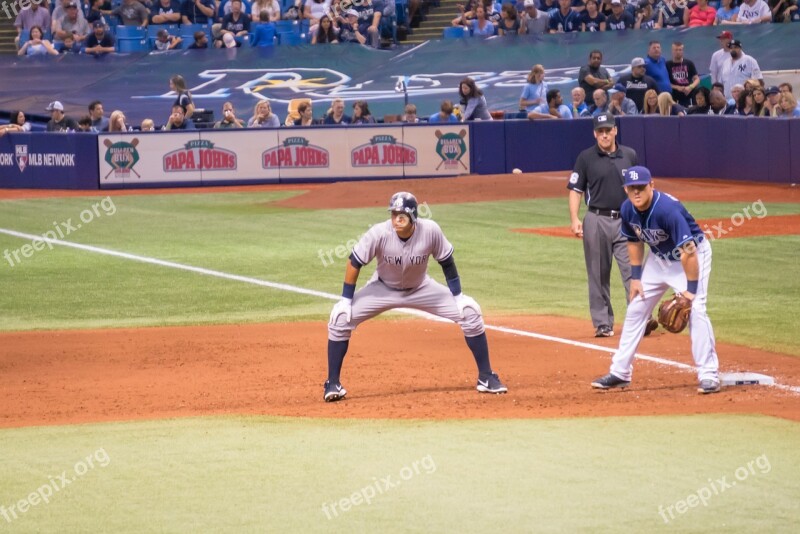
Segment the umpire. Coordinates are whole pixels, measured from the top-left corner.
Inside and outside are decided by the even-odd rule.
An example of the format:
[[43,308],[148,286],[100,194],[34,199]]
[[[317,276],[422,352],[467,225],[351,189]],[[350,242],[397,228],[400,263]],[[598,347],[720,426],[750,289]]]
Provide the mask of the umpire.
[[[588,278],[590,312],[595,330],[595,337],[613,337],[614,314],[610,294],[610,278],[612,263],[612,254],[616,259],[627,295],[631,276],[631,271],[626,241],[621,235],[620,207],[627,198],[623,186],[623,170],[637,165],[637,154],[632,148],[616,144],[617,129],[612,114],[601,113],[594,118],[594,134],[596,145],[581,152],[578,157],[568,183],[571,230],[578,237],[582,237]],[[585,193],[587,209],[583,222],[579,218],[580,200]]]

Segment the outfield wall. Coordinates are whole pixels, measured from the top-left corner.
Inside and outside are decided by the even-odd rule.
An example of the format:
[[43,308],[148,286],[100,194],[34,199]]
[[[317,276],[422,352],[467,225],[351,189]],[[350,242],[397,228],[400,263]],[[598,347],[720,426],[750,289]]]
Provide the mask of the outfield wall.
[[[517,167],[526,173],[570,170],[578,153],[593,143],[591,119],[569,121],[523,120],[474,122],[467,124],[429,125],[385,125],[346,127],[317,127],[265,130],[199,130],[175,132],[142,132],[115,134],[8,134],[0,138],[0,188],[102,189],[406,178],[508,173]],[[800,151],[790,148],[800,146],[800,120],[696,116],[680,117],[640,116],[619,119],[619,141],[638,150],[640,163],[649,167],[655,176],[710,178],[786,183],[800,183]]]

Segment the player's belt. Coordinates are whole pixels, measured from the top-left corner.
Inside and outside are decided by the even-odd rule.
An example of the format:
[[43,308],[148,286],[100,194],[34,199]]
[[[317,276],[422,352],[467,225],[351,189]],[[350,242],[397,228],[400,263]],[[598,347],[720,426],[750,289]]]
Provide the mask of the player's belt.
[[395,288],[390,286],[384,281],[379,277],[378,280],[383,284],[389,289],[395,291],[410,291],[415,288]]
[[608,217],[614,219],[618,219],[620,216],[620,211],[614,210],[606,210],[590,207],[589,206],[588,211],[601,216]]

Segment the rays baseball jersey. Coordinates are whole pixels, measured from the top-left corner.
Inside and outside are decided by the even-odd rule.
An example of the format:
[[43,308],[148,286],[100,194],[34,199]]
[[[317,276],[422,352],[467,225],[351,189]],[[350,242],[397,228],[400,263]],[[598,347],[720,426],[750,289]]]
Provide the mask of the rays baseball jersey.
[[417,218],[415,230],[411,237],[404,241],[397,234],[390,220],[374,225],[359,241],[353,249],[353,255],[364,266],[374,259],[377,259],[377,267],[375,275],[389,288],[397,290],[413,289],[422,285],[428,277],[427,270],[430,257],[439,262],[444,261],[453,254],[454,249],[437,223],[432,220]]
[[630,200],[626,200],[621,207],[621,233],[630,241],[641,241],[649,245],[652,252],[662,259],[672,261],[680,261],[680,247],[692,240],[699,244],[705,236],[693,217],[677,199],[668,194],[658,191],[654,191],[652,203],[648,210],[640,213],[633,205]]

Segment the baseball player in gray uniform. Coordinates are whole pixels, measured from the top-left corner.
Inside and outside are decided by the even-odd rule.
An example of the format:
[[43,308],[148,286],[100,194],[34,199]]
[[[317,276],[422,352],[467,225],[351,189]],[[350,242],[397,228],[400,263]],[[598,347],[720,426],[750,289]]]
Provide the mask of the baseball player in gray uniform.
[[[340,372],[352,332],[360,323],[388,310],[404,307],[421,310],[457,322],[462,329],[479,371],[477,390],[484,393],[504,394],[508,390],[491,368],[482,312],[476,301],[462,293],[459,277],[453,257],[453,247],[447,240],[438,224],[431,220],[418,219],[418,202],[412,193],[398,192],[391,197],[389,208],[391,219],[375,225],[361,239],[353,249],[347,264],[341,300],[332,308],[328,329],[328,378],[324,385],[324,401],[329,402],[343,399],[347,393],[340,383]],[[356,293],[355,288],[361,267],[377,258],[377,269],[370,281]],[[448,286],[440,284],[428,276],[427,269],[430,257],[434,259],[442,266]]]

